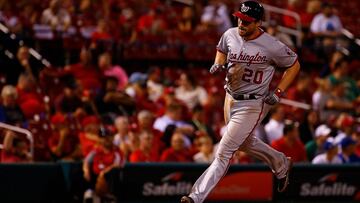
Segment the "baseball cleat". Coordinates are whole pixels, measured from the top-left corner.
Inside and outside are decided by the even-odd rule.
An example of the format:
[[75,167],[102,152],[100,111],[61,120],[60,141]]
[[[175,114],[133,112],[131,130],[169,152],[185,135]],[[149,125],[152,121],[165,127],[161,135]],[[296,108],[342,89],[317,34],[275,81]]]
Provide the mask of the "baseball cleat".
[[187,196],[183,196],[181,199],[181,203],[194,203],[193,199]]
[[289,178],[291,170],[293,165],[293,161],[292,161],[291,157],[287,157],[288,162],[288,166],[287,170],[286,175],[284,178],[278,179],[278,189],[277,187],[278,192],[284,192],[286,190],[289,183]]

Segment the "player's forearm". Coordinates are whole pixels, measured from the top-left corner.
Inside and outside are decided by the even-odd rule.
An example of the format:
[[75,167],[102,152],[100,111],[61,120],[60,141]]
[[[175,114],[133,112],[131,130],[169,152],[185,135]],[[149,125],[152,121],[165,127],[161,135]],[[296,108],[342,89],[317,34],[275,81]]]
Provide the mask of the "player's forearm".
[[223,53],[219,51],[217,51],[216,54],[214,64],[224,65],[226,62],[226,55]]
[[278,86],[278,87],[281,91],[285,91],[290,85],[293,81],[298,73],[300,69],[300,65],[298,61],[294,64],[294,65],[289,68],[284,72],[283,77],[280,82]]

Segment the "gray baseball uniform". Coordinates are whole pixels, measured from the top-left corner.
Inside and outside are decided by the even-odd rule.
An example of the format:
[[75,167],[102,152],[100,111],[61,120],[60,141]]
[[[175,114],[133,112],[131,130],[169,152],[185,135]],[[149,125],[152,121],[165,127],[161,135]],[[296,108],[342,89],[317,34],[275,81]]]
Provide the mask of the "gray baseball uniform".
[[[199,178],[194,185],[189,196],[193,199],[195,203],[202,203],[221,178],[224,176],[229,166],[230,160],[234,152],[239,149],[267,163],[274,173],[279,179],[286,176],[288,161],[284,154],[275,150],[254,136],[253,132],[255,128],[265,116],[271,106],[262,101],[269,91],[269,85],[271,81],[276,67],[291,67],[297,60],[297,55],[285,45],[265,32],[253,40],[245,41],[238,33],[238,28],[236,27],[226,31],[221,38],[217,47],[217,50],[227,55],[227,60],[228,64],[225,88],[227,92],[224,105],[225,120],[227,124],[227,130],[219,144],[215,159],[209,167]],[[236,100],[240,94],[243,100]],[[250,95],[256,98],[251,99]]]

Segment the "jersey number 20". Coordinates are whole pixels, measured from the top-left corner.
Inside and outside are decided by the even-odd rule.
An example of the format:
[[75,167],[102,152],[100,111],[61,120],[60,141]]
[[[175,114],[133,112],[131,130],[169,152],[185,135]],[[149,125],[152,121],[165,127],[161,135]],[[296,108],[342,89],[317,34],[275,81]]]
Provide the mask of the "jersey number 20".
[[261,84],[262,82],[263,75],[263,71],[259,70],[255,71],[255,74],[253,70],[245,68],[244,71],[243,75],[242,76],[242,80],[246,82],[252,82],[256,84]]

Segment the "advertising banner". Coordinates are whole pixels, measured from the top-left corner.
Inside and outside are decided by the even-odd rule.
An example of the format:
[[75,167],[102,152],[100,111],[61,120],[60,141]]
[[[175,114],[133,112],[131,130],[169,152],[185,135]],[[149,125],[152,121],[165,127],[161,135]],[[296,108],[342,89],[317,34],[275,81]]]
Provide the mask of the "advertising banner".
[[360,173],[356,168],[343,166],[332,166],[331,168],[327,166],[320,166],[309,165],[305,166],[301,166],[294,168],[290,181],[291,181],[288,189],[287,193],[276,196],[276,199],[288,199],[305,200],[320,201],[324,200],[339,201],[339,202],[346,201],[360,201]]
[[209,194],[208,200],[216,200],[223,201],[230,200],[228,201],[241,200],[251,200],[262,201],[271,200],[273,193],[272,194],[273,178],[271,171],[233,171],[226,175],[218,184],[213,191]]
[[[197,179],[206,169],[208,165],[187,166],[189,165],[169,165],[153,164],[146,167],[142,167],[138,165],[129,166],[120,171],[118,187],[114,191],[121,200],[141,200],[152,201],[173,200],[189,193],[193,184]],[[259,167],[250,171],[243,167],[231,167],[228,173],[220,182],[210,195],[208,200],[229,200],[233,201],[240,200],[272,200],[272,173],[264,167]],[[115,177],[109,177],[110,180]]]

